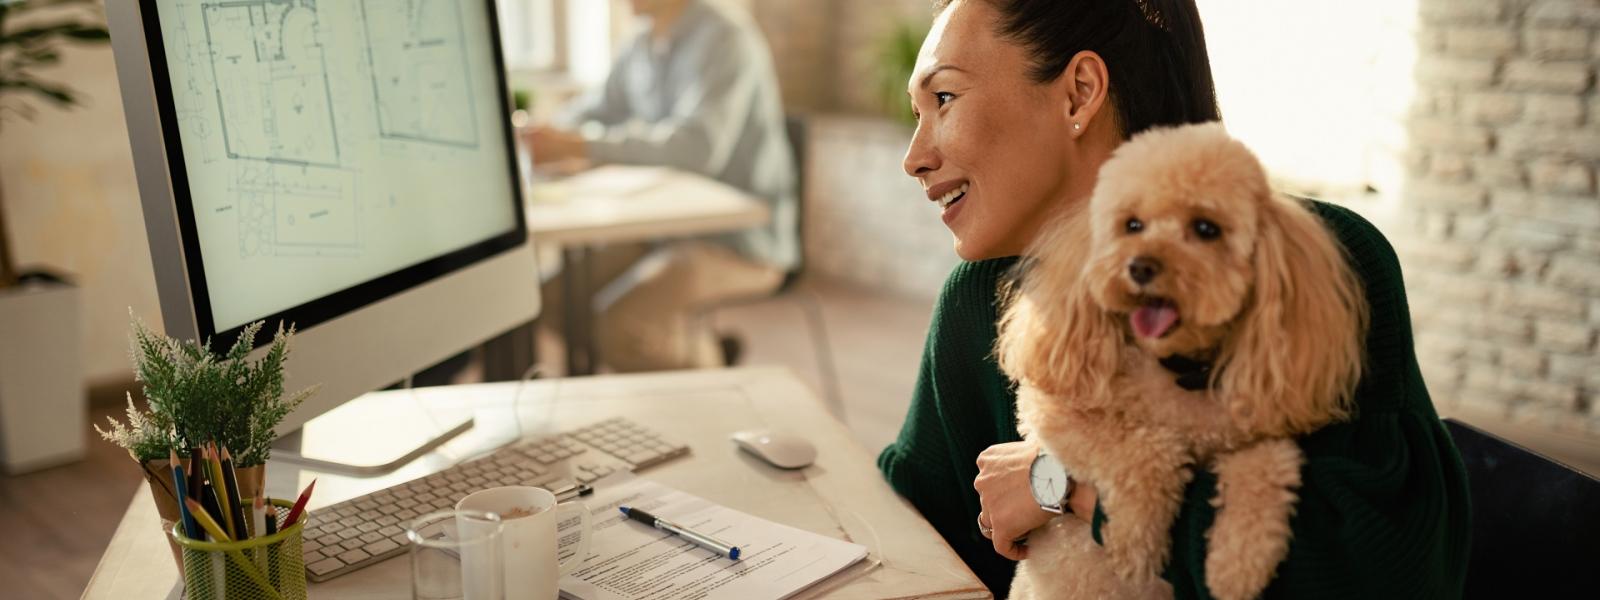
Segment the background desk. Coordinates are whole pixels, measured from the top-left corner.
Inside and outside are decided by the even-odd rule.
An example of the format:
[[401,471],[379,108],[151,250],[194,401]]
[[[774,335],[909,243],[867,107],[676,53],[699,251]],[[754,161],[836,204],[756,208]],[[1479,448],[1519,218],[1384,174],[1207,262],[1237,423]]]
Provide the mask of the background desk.
[[676,238],[687,238],[742,230],[767,224],[771,211],[762,200],[716,180],[691,173],[660,167],[604,166],[561,180],[533,184],[526,213],[531,238],[538,247],[559,247],[561,258],[560,274],[564,286],[563,309],[566,315],[563,331],[569,375],[592,375],[596,366],[592,312],[593,287],[589,278],[589,255],[594,247]]
[[[873,465],[873,458],[786,369],[761,368],[532,381],[525,386],[515,412],[528,434],[572,428],[622,414],[689,444],[692,455],[642,472],[643,476],[760,517],[865,545],[882,565],[845,581],[826,582],[813,596],[848,599],[919,598],[960,599],[991,598],[987,590],[924,520],[888,488]],[[291,464],[269,464],[268,494],[287,497],[312,477],[319,477],[311,519],[318,518],[314,509],[438,470],[487,439],[508,439],[515,434],[511,399],[518,383],[416,389],[416,398],[434,415],[470,410],[479,419],[474,431],[384,478],[356,479],[298,469]],[[82,597],[127,599],[166,598],[178,579],[148,489],[141,485]],[[801,433],[819,447],[817,463],[801,471],[779,471],[736,449],[727,437],[734,431],[755,427],[781,428]],[[401,556],[310,588],[312,598],[398,598],[409,594],[408,559]],[[374,393],[333,413],[339,419],[382,420],[384,402],[410,402],[409,391]],[[312,444],[361,445],[361,430],[306,429],[306,440]]]

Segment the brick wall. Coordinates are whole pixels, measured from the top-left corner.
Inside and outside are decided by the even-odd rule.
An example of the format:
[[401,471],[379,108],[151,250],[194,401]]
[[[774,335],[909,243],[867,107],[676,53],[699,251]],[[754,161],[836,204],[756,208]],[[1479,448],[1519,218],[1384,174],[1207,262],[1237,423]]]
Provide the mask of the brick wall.
[[752,14],[765,35],[774,54],[786,108],[796,112],[882,113],[884,108],[877,94],[878,50],[882,39],[897,23],[911,21],[925,25],[933,21],[932,0],[723,0],[746,8]]
[[1445,409],[1489,413],[1554,429],[1600,435],[1600,353],[1595,346],[1600,322],[1600,200],[1596,194],[1596,167],[1600,165],[1600,96],[1596,90],[1596,68],[1600,63],[1600,0],[1420,0],[1416,98],[1409,122],[1410,144],[1404,205],[1411,231],[1398,232],[1422,366],[1435,402]]
[[835,56],[831,23],[836,19],[837,3],[832,1],[800,2],[789,0],[741,0],[765,35],[772,51],[785,107],[792,112],[810,112],[830,109],[834,101],[834,93],[831,85],[824,85]]

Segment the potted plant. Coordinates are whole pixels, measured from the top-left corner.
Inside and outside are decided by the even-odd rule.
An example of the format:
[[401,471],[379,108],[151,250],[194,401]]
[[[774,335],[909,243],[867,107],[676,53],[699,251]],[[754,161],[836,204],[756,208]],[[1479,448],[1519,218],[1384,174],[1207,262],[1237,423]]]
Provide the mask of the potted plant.
[[[59,276],[41,272],[23,273],[17,268],[5,212],[3,189],[0,189],[0,466],[14,474],[79,459],[85,450],[86,397],[82,379],[78,289]],[[110,38],[98,15],[100,5],[92,0],[0,0],[0,115],[0,128],[10,118],[30,119],[37,111],[28,101],[37,99],[62,109],[79,104],[80,96],[68,87],[38,78],[34,70],[60,63],[64,44],[102,44]]]
[[[32,0],[0,1],[0,99],[10,92],[21,92],[26,96],[46,101],[59,108],[69,108],[79,104],[80,99],[76,92],[62,85],[42,80],[35,76],[31,70],[56,65],[61,59],[60,45],[68,43],[97,44],[109,41],[109,33],[103,25],[84,21],[85,11],[79,11],[47,19],[26,19],[21,26],[10,26],[27,16],[28,12],[46,8],[62,8],[76,5],[87,6],[92,13],[98,13],[96,0]],[[3,199],[3,188],[0,188],[0,289],[16,284],[19,277],[7,232]],[[9,113],[30,120],[37,110],[25,102],[0,105],[0,128]]]
[[152,332],[142,321],[134,320],[131,351],[137,381],[141,382],[149,410],[139,410],[129,393],[126,424],[108,417],[108,429],[95,428],[104,438],[128,450],[133,459],[141,465],[166,530],[180,518],[169,456],[175,451],[186,468],[192,451],[213,442],[232,453],[241,497],[253,497],[263,484],[263,470],[278,423],[315,391],[315,387],[288,395],[284,393],[284,366],[294,331],[280,326],[269,347],[257,360],[248,358],[263,322],[248,325],[226,354],[214,354],[208,342],[180,341]]

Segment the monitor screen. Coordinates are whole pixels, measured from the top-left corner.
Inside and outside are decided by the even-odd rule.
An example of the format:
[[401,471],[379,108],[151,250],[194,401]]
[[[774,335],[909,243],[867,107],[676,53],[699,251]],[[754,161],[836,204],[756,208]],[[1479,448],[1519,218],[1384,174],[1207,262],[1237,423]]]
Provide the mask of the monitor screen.
[[226,338],[254,320],[285,321],[306,328],[524,242],[526,237],[493,0],[143,0],[142,10],[192,294],[200,336]]

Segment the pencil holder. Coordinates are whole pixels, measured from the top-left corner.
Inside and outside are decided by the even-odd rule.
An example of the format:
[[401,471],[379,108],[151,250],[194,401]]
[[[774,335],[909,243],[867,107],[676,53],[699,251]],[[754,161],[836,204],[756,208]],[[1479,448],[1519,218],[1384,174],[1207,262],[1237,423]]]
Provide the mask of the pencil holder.
[[[302,530],[311,513],[305,511],[296,523],[272,535],[254,537],[243,541],[219,543],[192,539],[183,535],[182,524],[175,524],[170,532],[171,539],[181,548],[186,599],[191,600],[304,600],[307,596],[307,585],[302,552]],[[268,516],[280,523],[293,506],[292,502],[272,498],[268,502],[274,512]]]

